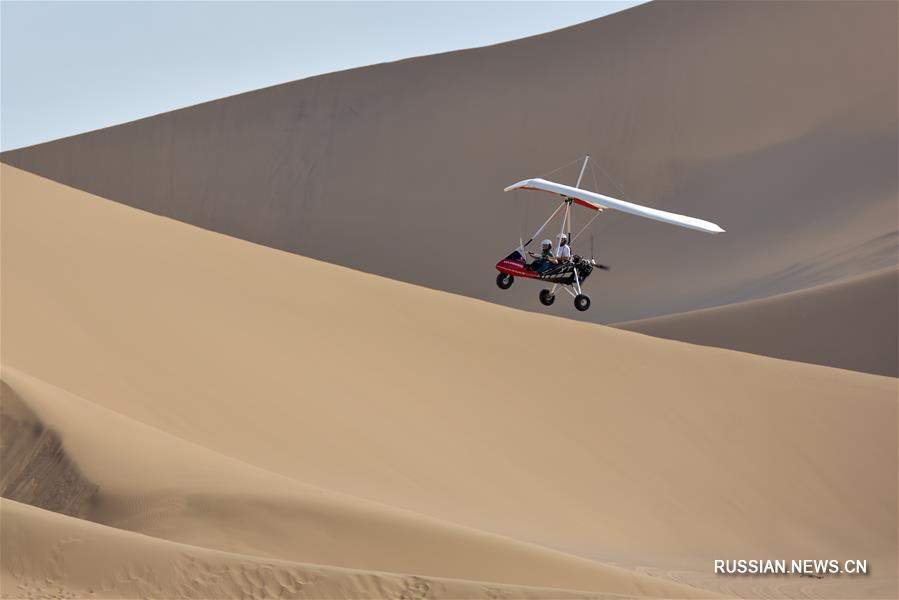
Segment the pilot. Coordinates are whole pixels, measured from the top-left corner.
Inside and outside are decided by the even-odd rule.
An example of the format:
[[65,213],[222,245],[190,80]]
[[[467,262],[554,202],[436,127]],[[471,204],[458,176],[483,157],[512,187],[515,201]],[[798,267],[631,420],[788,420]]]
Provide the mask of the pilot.
[[571,259],[571,251],[566,234],[561,234],[559,241],[559,245],[556,251],[555,256],[548,259],[552,264],[559,264],[567,262]]
[[530,265],[530,269],[539,273],[545,270],[551,266],[551,261],[553,260],[552,243],[550,239],[544,239],[541,243],[542,248],[540,256],[531,251],[528,251],[528,255],[535,259]]

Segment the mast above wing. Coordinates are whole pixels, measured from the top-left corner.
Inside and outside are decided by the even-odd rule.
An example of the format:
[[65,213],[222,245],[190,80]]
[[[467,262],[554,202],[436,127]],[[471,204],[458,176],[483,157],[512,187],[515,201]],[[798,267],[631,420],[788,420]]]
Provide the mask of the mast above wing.
[[593,210],[612,209],[642,217],[687,228],[714,234],[725,232],[723,228],[714,223],[700,219],[643,206],[582,189],[561,184],[539,178],[534,178],[521,181],[505,188],[505,192],[521,189],[539,190],[557,194],[570,199],[580,205]]

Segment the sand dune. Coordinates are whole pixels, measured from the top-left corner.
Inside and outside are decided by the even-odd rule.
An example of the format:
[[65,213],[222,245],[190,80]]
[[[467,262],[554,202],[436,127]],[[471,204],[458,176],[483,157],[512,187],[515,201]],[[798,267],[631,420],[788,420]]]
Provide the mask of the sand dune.
[[[173,541],[252,556],[405,573],[440,573],[445,577],[536,585],[564,583],[573,588],[639,595],[701,597],[704,593],[677,584],[542,548],[300,484],[294,480],[260,470],[133,421],[10,368],[4,368],[4,409],[10,402],[31,407],[49,429],[64,432],[66,450],[79,469],[80,475],[101,489],[85,517],[107,525]],[[64,472],[55,481],[65,489],[66,477]]]
[[218,551],[166,541],[73,518],[4,499],[0,503],[3,527],[0,573],[3,579],[2,598],[63,597],[116,598],[310,598],[317,599],[368,598],[399,598],[411,600],[430,598],[566,598],[625,599],[629,596],[571,591],[361,571],[318,565],[303,564]]
[[[501,293],[493,283],[493,265],[551,212],[550,197],[523,191],[517,197],[500,192],[509,183],[542,174],[585,153],[593,154],[633,201],[723,224],[728,234],[712,237],[618,214],[603,215],[597,230],[596,254],[614,269],[589,281],[594,303],[588,314],[576,313],[570,302],[558,303],[549,312],[575,318],[619,322],[767,297],[897,265],[897,4],[893,2],[755,2],[698,0],[653,2],[568,29],[500,45],[355,69],[268,88],[5,154],[3,162],[130,205],[269,246],[405,281],[538,311],[537,287],[522,285]],[[588,173],[585,183],[613,196],[621,195],[609,179]],[[570,183],[576,179],[576,165],[552,175]]]
[[[60,437],[84,476],[99,485],[94,519],[175,542],[271,559],[513,584],[642,595],[675,595],[665,578],[642,579],[601,564],[669,573],[708,589],[772,596],[800,585],[808,596],[896,596],[896,380],[642,336],[629,332],[519,311],[328,265],[164,219],[4,166],[2,172],[2,340],[6,382]],[[747,556],[868,558],[876,575],[865,578],[736,582],[708,577],[712,558]],[[48,384],[66,390],[42,402]],[[545,359],[562,356],[564,364],[550,367]]]
[[754,301],[637,321],[617,324],[620,328],[665,338],[712,346],[722,347],[798,361],[834,366],[895,377],[899,374],[899,357],[897,348],[899,297],[899,272],[893,267],[871,274],[805,290]]

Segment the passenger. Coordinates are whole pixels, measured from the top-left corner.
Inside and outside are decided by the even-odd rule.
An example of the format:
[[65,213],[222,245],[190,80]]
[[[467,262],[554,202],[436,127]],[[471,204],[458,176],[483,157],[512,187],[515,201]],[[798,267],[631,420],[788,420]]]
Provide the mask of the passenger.
[[550,239],[546,239],[541,242],[542,249],[540,256],[531,251],[528,251],[528,255],[535,259],[529,266],[530,270],[540,273],[544,271],[550,267],[552,263],[549,261],[553,260],[552,243]]
[[559,245],[556,251],[555,256],[548,259],[552,264],[560,264],[568,262],[571,258],[571,251],[566,235],[562,234],[559,241]]

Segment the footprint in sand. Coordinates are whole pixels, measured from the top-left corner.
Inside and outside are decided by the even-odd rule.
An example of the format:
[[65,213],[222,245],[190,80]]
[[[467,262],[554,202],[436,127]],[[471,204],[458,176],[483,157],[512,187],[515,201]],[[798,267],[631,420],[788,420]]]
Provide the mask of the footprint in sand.
[[423,600],[430,597],[431,585],[429,581],[423,578],[414,576],[404,578],[403,583],[403,589],[400,595],[400,600]]

